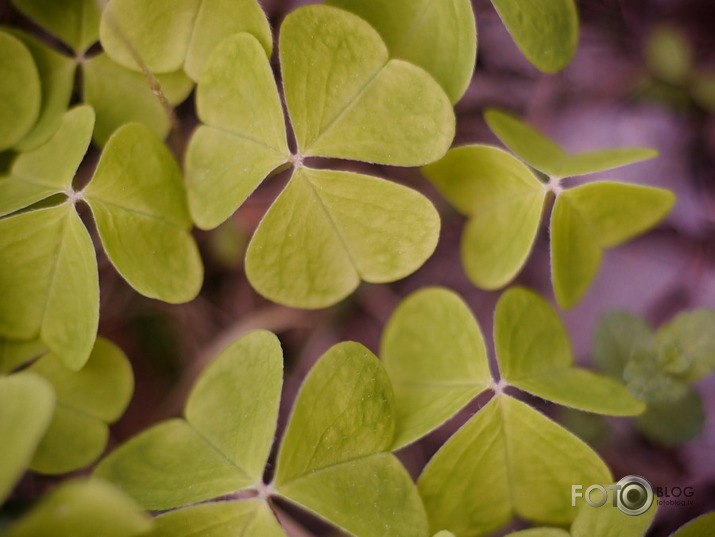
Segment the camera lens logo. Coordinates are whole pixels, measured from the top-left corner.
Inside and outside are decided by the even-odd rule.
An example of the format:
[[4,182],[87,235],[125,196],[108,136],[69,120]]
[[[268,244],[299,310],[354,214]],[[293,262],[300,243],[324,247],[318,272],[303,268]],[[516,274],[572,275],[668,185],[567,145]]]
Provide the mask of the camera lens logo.
[[633,516],[645,513],[651,506],[654,500],[653,490],[649,482],[645,479],[639,476],[626,476],[620,480],[614,488],[615,500],[617,506],[624,514]]

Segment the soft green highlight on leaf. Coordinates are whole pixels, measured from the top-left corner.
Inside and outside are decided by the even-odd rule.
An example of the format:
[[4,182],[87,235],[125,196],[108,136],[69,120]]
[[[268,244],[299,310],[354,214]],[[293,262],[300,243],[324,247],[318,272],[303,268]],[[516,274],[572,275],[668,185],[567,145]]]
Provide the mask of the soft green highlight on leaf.
[[500,140],[518,156],[531,166],[555,178],[561,178],[588,174],[616,168],[656,157],[657,151],[646,148],[619,148],[573,154],[568,154],[556,143],[528,125],[507,113],[494,109],[485,111],[484,117],[489,127]]
[[240,32],[249,32],[259,40],[267,56],[272,52],[272,35],[266,18],[256,0],[155,0],[148,2],[141,0],[113,0],[102,15],[100,31],[102,45],[112,59],[128,68],[138,69],[134,55],[138,56],[149,70],[155,73],[173,72],[183,68],[193,80],[198,80],[203,64],[215,47],[225,38]]
[[567,524],[575,517],[576,512],[571,506],[571,484],[611,482],[611,476],[606,466],[588,446],[564,429],[527,405],[503,394],[494,398],[447,441],[427,465],[417,483],[426,506],[432,530],[446,528],[458,536],[486,534],[502,526],[515,514],[525,519],[544,523]]
[[701,537],[705,535],[709,535],[715,532],[715,513],[711,512],[700,516],[690,521],[675,532],[672,537]]
[[0,334],[11,339],[30,339],[39,336],[67,367],[77,370],[82,367],[89,357],[97,333],[99,297],[97,270],[94,248],[88,233],[72,205],[65,205],[28,212],[0,220],[0,250],[4,256],[0,266],[0,295],[4,297],[0,304]]
[[675,198],[671,192],[665,189],[611,182],[600,182],[583,185],[562,192],[557,198],[552,215],[551,225],[552,247],[552,278],[555,294],[560,306],[566,308],[573,306],[585,293],[596,274],[601,261],[603,249],[618,245],[644,232],[654,226],[666,216],[674,204]]
[[20,154],[14,161],[8,177],[0,180],[0,186],[3,190],[3,196],[0,202],[0,216],[22,209],[54,194],[68,191],[71,187],[73,179],[90,143],[94,122],[94,112],[90,106],[79,106],[65,113],[58,129],[48,141],[36,149]]
[[172,303],[186,302],[194,298],[199,291],[203,276],[203,269],[197,247],[189,232],[191,224],[180,170],[169,151],[157,137],[144,124],[132,123],[122,127],[110,138],[101,157],[93,178],[83,193],[93,212],[101,240],[109,258],[120,274],[138,291],[146,296]]
[[277,465],[276,485],[280,490],[286,484],[326,468],[388,450],[394,434],[394,396],[390,382],[382,365],[370,351],[358,343],[345,342],[334,346],[322,356],[307,376],[299,393],[280,448]]
[[387,46],[391,57],[405,60],[423,68],[439,82],[453,103],[457,102],[465,92],[472,77],[476,60],[477,36],[473,10],[469,0],[452,0],[444,1],[426,0],[422,2],[402,2],[391,0],[328,0],[326,3],[352,12],[369,22],[379,33]]
[[328,466],[279,487],[281,495],[358,537],[370,537],[376,535],[395,537],[421,537],[427,534],[427,520],[419,495],[410,477],[397,459],[389,453],[378,453],[333,466]]
[[377,32],[364,20],[345,11],[325,6],[308,6],[299,9],[287,16],[281,28],[280,52],[286,101],[297,139],[299,154],[349,159],[402,166],[424,165],[444,156],[454,136],[455,120],[450,101],[440,86],[422,69],[401,60],[389,60],[387,48]]
[[40,78],[31,53],[21,41],[4,31],[0,31],[0,80],[4,81],[0,87],[0,151],[10,148],[25,137],[38,119],[41,103],[41,89]]
[[8,530],[3,537],[36,537],[42,535],[60,535],[76,537],[133,537],[146,534],[153,524],[150,517],[139,510],[133,502],[108,484],[98,480],[78,480],[63,484],[39,502],[32,511]]
[[22,41],[33,57],[39,75],[41,88],[41,100],[39,116],[33,128],[13,147],[19,151],[28,151],[36,148],[46,142],[56,131],[60,126],[63,115],[67,109],[72,93],[76,68],[76,62],[46,46],[38,40],[28,34],[13,30],[13,35]]
[[591,537],[605,535],[612,537],[643,537],[650,526],[658,510],[657,501],[654,501],[650,508],[646,512],[636,516],[627,515],[613,504],[613,492],[605,485],[608,495],[606,503],[600,507],[592,507],[582,500],[579,504],[578,514],[571,527],[571,537]]
[[554,73],[564,68],[570,61],[576,51],[579,30],[576,6],[573,0],[550,0],[546,2],[542,0],[491,0],[494,6],[522,54],[538,69],[547,73]]
[[587,411],[618,416],[640,414],[645,408],[645,404],[631,396],[623,385],[610,378],[573,366],[573,357],[567,333],[561,321],[548,303],[538,295],[523,288],[515,287],[506,291],[498,302],[495,315],[495,346],[501,377],[509,384],[550,401]]
[[52,387],[41,377],[27,372],[7,377],[0,377],[0,430],[3,440],[3,454],[0,458],[0,504],[4,501],[28,465],[38,444],[51,420],[55,399]]
[[40,339],[24,340],[16,340],[0,338],[0,374],[4,374],[9,373],[28,362],[46,353],[47,349],[45,345]]
[[130,364],[121,349],[101,336],[96,341],[89,359],[81,371],[72,371],[62,366],[55,356],[48,355],[31,366],[28,370],[47,379],[52,385],[56,393],[57,403],[53,419],[34,456],[30,466],[33,471],[52,474],[66,473],[88,465],[101,455],[104,450],[109,433],[108,426],[119,418],[126,408],[133,392],[133,376]]
[[295,172],[288,185],[265,215],[248,248],[246,260],[246,273],[253,287],[267,298],[287,305],[306,308],[318,308],[332,305],[350,294],[362,280],[374,283],[390,282],[405,277],[419,268],[434,251],[439,236],[439,216],[429,200],[415,191],[397,184],[368,176],[340,171],[318,170],[300,167]]
[[99,37],[99,24],[102,3],[96,0],[12,0],[13,4],[23,13],[50,33],[58,37],[77,53],[84,53]]
[[185,413],[187,420],[207,440],[256,483],[261,480],[274,437],[282,384],[282,353],[279,341],[271,332],[256,331],[242,338],[227,348],[202,374],[196,383],[187,402]]
[[397,424],[392,449],[400,448],[420,438],[448,420],[489,385],[492,379],[489,369],[485,345],[480,329],[468,307],[456,293],[440,288],[428,288],[412,294],[399,305],[392,315],[383,332],[380,354],[395,391]]
[[282,380],[282,354],[277,338],[268,332],[255,331],[240,339],[225,349],[199,378],[188,399],[185,412],[186,420],[169,420],[153,427],[121,446],[98,466],[97,474],[117,484],[147,509],[162,510],[219,497],[259,484],[272,442],[275,430]]
[[474,284],[484,289],[497,289],[511,281],[522,268],[530,252],[538,230],[546,194],[544,186],[527,167],[506,152],[492,146],[475,145],[456,148],[449,151],[443,159],[422,169],[424,173],[447,199],[461,212],[470,218],[463,233],[461,245],[462,259],[467,275]]
[[225,537],[234,535],[244,537],[285,537],[285,534],[266,503],[260,500],[247,500],[243,501],[227,501],[207,503],[176,510],[157,517],[154,521],[154,528],[146,537],[194,537],[198,535],[205,537]]
[[679,397],[662,402],[658,401],[648,402],[646,410],[636,421],[636,425],[643,435],[655,442],[668,446],[675,446],[696,438],[702,431],[706,416],[705,409],[701,397],[694,389],[686,385],[683,394]]
[[625,368],[629,361],[638,354],[655,354],[655,336],[649,325],[641,318],[627,312],[619,311],[615,311],[602,315],[599,319],[593,338],[592,356],[594,363],[600,367],[606,374],[617,379],[622,379]]
[[666,25],[660,25],[649,34],[646,40],[644,50],[645,61],[652,75],[661,81],[676,85],[686,85],[694,67],[693,52],[686,36],[677,28]]
[[[97,123],[93,138],[96,143],[101,146],[105,145],[113,132],[124,124],[135,121],[143,123],[160,138],[165,138],[169,133],[171,126],[169,114],[159,98],[152,90],[149,82],[143,74],[128,69],[114,62],[105,54],[98,54],[83,63],[83,92],[84,101],[91,105],[97,113]],[[157,76],[157,81],[170,106],[183,102],[193,87],[193,82],[181,71]]]
[[[226,39],[219,45],[206,63],[200,77],[197,93],[197,108],[199,117],[204,124],[195,131],[188,146],[186,160],[188,198],[192,216],[201,229],[212,229],[227,219],[246,199],[271,171],[288,161],[290,154],[287,144],[283,111],[271,68],[259,42],[249,34],[242,33]],[[240,65],[240,76],[236,76],[236,67]]]

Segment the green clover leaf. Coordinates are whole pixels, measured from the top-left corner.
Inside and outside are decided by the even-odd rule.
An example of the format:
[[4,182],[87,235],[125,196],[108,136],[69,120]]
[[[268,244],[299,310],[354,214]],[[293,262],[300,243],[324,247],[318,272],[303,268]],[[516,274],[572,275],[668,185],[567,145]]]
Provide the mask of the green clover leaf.
[[462,259],[467,275],[474,284],[484,289],[498,289],[509,283],[526,263],[549,199],[556,197],[550,220],[552,273],[552,285],[560,307],[569,308],[575,305],[587,291],[599,268],[604,249],[615,247],[652,228],[668,214],[675,201],[674,194],[664,189],[603,181],[564,190],[560,180],[566,175],[576,175],[605,170],[653,157],[657,154],[650,149],[628,148],[569,155],[555,143],[509,115],[493,110],[485,114],[488,123],[501,140],[529,165],[550,176],[548,184],[543,182],[525,165],[507,153],[491,146],[473,145],[451,149],[444,158],[423,168],[423,172],[452,204],[469,219],[462,236]]
[[578,42],[578,16],[574,0],[552,0],[545,2],[538,0],[491,0],[494,6],[522,54],[536,67],[544,72],[553,73],[562,69],[567,65],[575,53]]
[[[202,125],[193,134],[186,155],[187,182],[192,216],[200,228],[212,229],[228,218],[270,173],[290,163],[296,167],[290,182],[261,222],[247,252],[247,274],[254,288],[271,300],[297,307],[317,308],[332,305],[352,292],[362,280],[373,282],[393,281],[416,271],[435,249],[440,223],[433,206],[418,193],[379,179],[350,173],[311,169],[302,162],[307,157],[332,157],[405,166],[421,165],[443,155],[454,135],[454,115],[448,98],[436,82],[420,68],[404,61],[390,58],[385,43],[368,23],[347,11],[325,6],[309,6],[292,12],[283,23],[280,36],[280,55],[286,103],[296,137],[298,154],[290,156],[280,100],[270,67],[258,40],[247,34],[239,34],[222,41],[205,63],[198,83],[197,106]],[[238,77],[235,65],[243,66]]]
[[[114,482],[146,508],[157,510],[181,508],[158,518],[156,535],[187,536],[198,530],[217,537],[223,531],[242,531],[246,535],[284,535],[265,502],[276,495],[303,507],[354,535],[422,536],[427,534],[425,514],[415,486],[404,468],[389,451],[394,432],[394,399],[389,379],[377,358],[358,343],[343,343],[331,348],[314,366],[300,390],[279,451],[274,482],[264,486],[262,479],[275,431],[281,388],[281,350],[277,338],[269,332],[255,331],[232,344],[202,373],[188,399],[184,418],[160,423],[126,443],[103,461],[95,473]],[[222,498],[222,502],[182,507],[214,498]]]
[[96,479],[83,479],[64,483],[41,500],[32,510],[3,533],[3,537],[35,537],[41,535],[71,535],[75,537],[95,537],[99,535],[106,537],[136,537],[146,534],[152,527],[152,521],[148,514],[140,511],[132,501],[109,484]]

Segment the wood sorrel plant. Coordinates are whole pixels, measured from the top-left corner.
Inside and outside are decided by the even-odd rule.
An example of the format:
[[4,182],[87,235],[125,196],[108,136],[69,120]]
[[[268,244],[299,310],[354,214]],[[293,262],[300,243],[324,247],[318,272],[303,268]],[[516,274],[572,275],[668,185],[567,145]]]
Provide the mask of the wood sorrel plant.
[[[468,218],[462,241],[464,270],[475,285],[494,290],[510,283],[526,263],[544,213],[550,208],[552,279],[556,302],[568,309],[581,299],[597,273],[603,252],[649,230],[667,215],[675,200],[668,190],[605,181],[565,189],[562,180],[653,158],[653,149],[619,148],[572,155],[511,115],[491,109],[484,116],[491,130],[515,155],[489,145],[452,146],[456,124],[453,107],[467,91],[475,66],[477,34],[470,0],[334,0],[293,10],[277,29],[277,75],[271,65],[274,34],[257,0],[12,0],[13,7],[43,32],[0,27],[0,502],[22,496],[24,473],[63,475],[92,465],[106,451],[110,426],[126,411],[134,386],[133,370],[121,349],[98,334],[100,289],[95,245],[135,291],[170,304],[192,301],[200,292],[204,270],[191,227],[213,230],[237,211],[267,178],[291,168],[290,178],[257,227],[245,254],[245,273],[254,290],[273,302],[305,309],[326,308],[350,296],[362,282],[389,283],[414,273],[433,254],[439,240],[440,216],[429,199],[408,186],[346,169],[346,161],[420,168],[446,199]],[[571,501],[572,485],[607,485],[617,479],[594,449],[520,398],[524,395],[599,415],[632,417],[643,433],[665,444],[684,441],[700,430],[701,406],[691,384],[713,371],[711,340],[695,338],[715,323],[711,311],[683,314],[654,335],[640,319],[619,312],[603,318],[596,333],[593,356],[608,377],[576,365],[563,322],[545,299],[520,286],[504,291],[495,308],[493,368],[482,333],[466,302],[450,289],[433,287],[416,291],[398,305],[384,328],[378,357],[358,342],[339,342],[323,354],[304,379],[279,443],[278,418],[284,378],[282,345],[274,333],[257,329],[233,341],[196,378],[182,417],[162,421],[110,451],[89,477],[64,481],[6,527],[0,510],[0,534],[9,537],[63,536],[268,537],[292,533],[286,501],[355,537],[464,537],[490,534],[516,518],[539,526],[513,535],[562,537],[643,537],[657,511],[655,504],[639,517]],[[577,48],[578,22],[574,0],[491,0],[522,54],[539,70],[552,74],[566,66]],[[417,442],[453,418],[479,396],[481,407],[412,476],[394,452]],[[162,140],[184,127],[174,108],[193,92],[197,122],[184,149],[172,136],[171,151]],[[678,531],[678,537],[712,534],[715,520],[707,514]],[[674,405],[693,418],[678,430],[666,405]],[[654,434],[653,422],[670,420],[670,435]]]

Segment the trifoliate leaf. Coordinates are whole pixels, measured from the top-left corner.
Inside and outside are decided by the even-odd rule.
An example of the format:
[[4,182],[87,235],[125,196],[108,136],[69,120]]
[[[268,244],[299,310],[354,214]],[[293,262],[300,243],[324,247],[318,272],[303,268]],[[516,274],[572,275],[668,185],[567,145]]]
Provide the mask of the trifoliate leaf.
[[207,503],[176,510],[157,517],[154,521],[154,528],[146,537],[194,537],[198,535],[205,537],[225,537],[229,535],[244,537],[286,537],[284,532],[267,504],[260,500],[247,500],[243,501],[226,501]]
[[461,246],[462,260],[468,276],[475,285],[487,289],[496,289],[505,285],[514,278],[524,265],[534,242],[540,221],[547,189],[527,167],[506,152],[491,146],[476,145],[451,149],[443,159],[423,168],[423,172],[455,207],[470,218],[463,233]]
[[35,508],[8,530],[3,537],[36,537],[42,535],[60,535],[76,537],[132,537],[143,535],[153,526],[149,515],[140,511],[135,504],[117,490],[108,484],[98,480],[79,480],[63,484],[39,502]]
[[41,377],[27,372],[6,377],[0,377],[0,433],[3,439],[3,454],[0,458],[0,504],[4,501],[30,462],[37,446],[46,430],[51,420],[55,399],[51,385]]
[[715,532],[715,513],[711,512],[700,516],[690,521],[675,532],[671,537],[701,537],[705,535],[709,535]]
[[397,449],[418,439],[448,420],[489,385],[492,379],[489,369],[485,344],[479,327],[466,304],[454,293],[446,289],[430,288],[413,293],[399,305],[388,322],[383,333],[380,353],[394,388],[397,416],[395,437],[392,448]]
[[508,396],[502,395],[494,398],[445,443],[427,465],[418,481],[419,489],[427,510],[432,531],[445,527],[456,535],[484,535],[499,528],[515,515],[527,520],[556,524],[568,524],[577,514],[571,506],[571,485],[611,482],[610,472],[595,452],[575,436],[530,407]]
[[24,340],[3,339],[0,339],[0,374],[4,374],[9,373],[26,363],[46,353],[47,349],[45,345],[40,339]]
[[552,280],[556,297],[561,307],[568,308],[574,305],[587,290],[599,267],[603,249],[618,245],[642,233],[655,225],[667,215],[675,201],[674,195],[668,190],[657,188],[611,182],[600,182],[583,185],[563,192],[556,199],[551,221],[552,253]]
[[37,121],[40,112],[42,91],[39,74],[32,55],[28,49],[20,40],[6,32],[0,30],[0,80],[4,81],[0,87],[0,151],[11,148],[28,134]]
[[682,396],[674,399],[670,398],[664,402],[649,402],[646,411],[636,419],[636,425],[643,435],[653,441],[663,445],[674,446],[691,440],[699,435],[702,431],[706,415],[702,400],[697,392],[687,385],[683,385],[684,392]]
[[335,345],[321,358],[308,375],[297,397],[278,456],[275,485],[278,494],[302,506],[359,537],[376,535],[403,536],[420,536],[427,533],[424,511],[415,487],[405,470],[394,456],[387,452],[392,444],[395,428],[394,397],[390,381],[380,362],[367,349],[356,343],[349,342]]
[[694,311],[680,314],[658,331],[657,340],[664,371],[686,382],[696,381],[711,373],[715,368],[715,310],[701,309]]
[[0,216],[16,211],[57,193],[68,192],[72,185],[72,181],[89,145],[94,125],[94,113],[90,106],[80,106],[65,112],[59,127],[48,141],[36,149],[21,154],[15,159],[8,177],[0,180],[0,186],[3,190],[3,196],[0,202]]
[[249,34],[242,33],[227,39],[218,46],[207,61],[200,77],[197,93],[197,108],[199,117],[204,124],[195,131],[188,146],[186,161],[188,197],[192,215],[198,226],[203,229],[213,229],[231,215],[272,170],[288,161],[290,154],[287,144],[283,111],[272,71],[259,42]]
[[553,73],[562,69],[569,63],[575,52],[578,42],[578,16],[574,0],[550,0],[546,3],[541,0],[491,0],[502,20],[521,52],[535,67],[544,72]]
[[529,165],[557,179],[561,178],[588,174],[615,168],[656,157],[657,151],[646,148],[619,148],[573,154],[569,154],[553,141],[523,122],[508,114],[491,108],[484,115],[486,121],[493,132],[504,144]]
[[198,80],[203,64],[215,47],[225,38],[240,32],[251,33],[259,40],[267,56],[271,55],[272,37],[267,19],[256,0],[155,0],[148,2],[141,0],[113,0],[102,15],[100,30],[101,40],[104,49],[113,60],[131,69],[139,69],[135,56],[140,58],[146,68],[155,73],[173,72],[183,68],[193,80]]
[[73,205],[64,204],[59,206],[27,212],[0,220],[0,251],[2,255],[0,266],[0,296],[4,297],[0,304],[0,335],[13,339],[31,339],[39,336],[68,368],[79,370],[88,359],[96,337],[98,322],[99,296],[97,268],[93,244]]
[[391,57],[405,60],[423,68],[439,82],[453,103],[457,102],[465,92],[473,74],[476,57],[477,37],[473,11],[469,0],[430,1],[420,2],[385,0],[328,0],[326,3],[352,12],[369,22],[380,34],[387,46]]
[[[621,511],[614,502],[614,491],[609,489],[609,485],[602,485],[607,492],[605,504],[599,507],[593,506],[581,500],[578,504],[578,513],[571,527],[571,537],[591,537],[598,536],[619,537],[644,537],[654,518],[658,509],[657,500],[653,502],[647,511],[638,515],[630,515]],[[584,483],[583,489],[588,488]]]
[[123,126],[110,138],[101,157],[93,178],[83,193],[93,212],[101,240],[109,258],[120,274],[138,291],[146,296],[172,303],[186,302],[194,298],[200,289],[203,276],[203,269],[197,247],[189,232],[191,224],[180,170],[170,152],[149,128],[141,124],[133,123]]
[[592,356],[594,363],[598,366],[608,375],[619,380],[623,378],[624,370],[629,362],[636,354],[651,355],[656,355],[655,334],[643,319],[627,312],[615,311],[600,316],[594,333],[592,347]]
[[[97,123],[93,138],[97,144],[103,146],[115,130],[124,124],[135,121],[145,123],[159,138],[165,138],[171,127],[169,112],[158,96],[154,93],[150,83],[143,74],[128,69],[114,62],[105,54],[98,54],[83,63],[84,101],[93,107],[97,115]],[[187,97],[194,84],[182,71],[156,76],[162,92],[167,100],[167,105],[176,105]]]
[[423,69],[401,60],[390,60],[386,46],[376,31],[364,20],[343,10],[325,6],[307,6],[297,10],[286,17],[280,32],[280,53],[286,102],[296,135],[299,153],[305,156],[319,156],[350,159],[402,166],[424,165],[443,156],[454,138],[455,119],[450,101],[440,86]]
[[561,321],[547,302],[536,294],[523,288],[510,288],[502,296],[496,307],[494,335],[497,358],[502,379],[509,384],[550,401],[587,411],[611,415],[623,416],[640,414],[645,408],[645,404],[632,397],[622,384],[610,378],[573,366],[573,357],[567,333]]
[[33,128],[13,147],[18,151],[24,152],[32,150],[46,142],[57,130],[61,124],[63,115],[67,109],[72,93],[76,68],[76,62],[46,46],[38,40],[28,34],[13,30],[13,35],[22,41],[32,55],[40,78],[41,90],[42,95],[39,116]]
[[248,248],[246,260],[246,272],[250,282],[258,292],[270,299],[287,305],[306,308],[318,308],[332,305],[350,294],[362,280],[374,283],[390,282],[405,277],[418,269],[435,250],[439,233],[439,216],[431,203],[424,196],[404,186],[372,177],[353,173],[299,167],[284,190],[265,215]]
[[133,391],[133,377],[131,367],[125,355],[116,345],[102,338],[98,338],[88,361],[80,371],[71,371],[62,366],[56,358],[50,354],[32,365],[28,370],[47,379],[55,390],[57,403],[52,421],[35,454],[30,466],[33,471],[52,474],[66,473],[88,465],[101,455],[105,448],[109,432],[108,425],[118,419],[127,407]]
[[99,23],[101,12],[101,3],[96,0],[12,0],[13,4],[23,13],[50,33],[58,37],[78,54],[85,52],[99,37]]
[[96,473],[116,484],[147,509],[162,510],[199,502],[235,492],[259,484],[275,430],[281,387],[282,354],[277,338],[268,332],[258,331],[251,333],[225,349],[200,377],[187,402],[185,420],[170,420],[155,426],[127,442],[100,463]]

